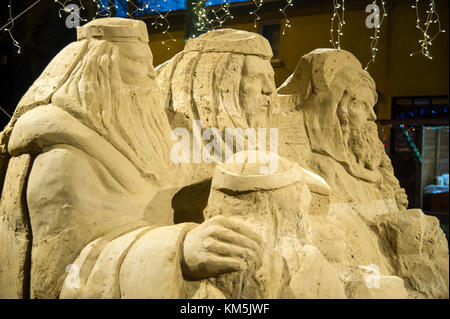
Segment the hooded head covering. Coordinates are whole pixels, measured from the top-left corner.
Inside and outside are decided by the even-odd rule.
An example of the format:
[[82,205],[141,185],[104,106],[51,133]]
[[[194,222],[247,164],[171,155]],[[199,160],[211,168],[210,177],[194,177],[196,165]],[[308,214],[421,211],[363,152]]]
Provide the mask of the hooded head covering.
[[297,108],[303,111],[305,125],[312,149],[316,153],[329,155],[342,164],[348,172],[357,177],[372,182],[378,181],[381,177],[379,173],[365,168],[358,164],[345,142],[344,135],[338,113],[338,109],[343,101],[344,94],[350,88],[359,86],[370,88],[373,92],[376,100],[375,83],[368,73],[362,69],[361,63],[349,52],[343,50],[329,49],[317,49],[302,57],[294,72],[278,90],[278,94],[286,94],[297,95],[300,102]]

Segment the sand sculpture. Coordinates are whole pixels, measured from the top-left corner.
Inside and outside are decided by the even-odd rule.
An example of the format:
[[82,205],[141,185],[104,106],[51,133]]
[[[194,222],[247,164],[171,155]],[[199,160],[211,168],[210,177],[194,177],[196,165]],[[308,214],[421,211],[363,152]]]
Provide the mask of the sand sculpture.
[[[302,57],[295,71],[278,90],[282,109],[272,125],[277,125],[280,130],[280,154],[298,163],[303,167],[323,177],[331,189],[329,207],[312,218],[313,241],[328,260],[341,265],[357,265],[357,269],[368,269],[361,266],[376,265],[380,274],[388,276],[383,280],[388,287],[399,281],[390,275],[401,277],[410,298],[421,297],[448,298],[448,244],[436,218],[425,215],[420,209],[407,209],[408,203],[405,193],[395,177],[391,163],[378,137],[375,122],[376,117],[372,109],[377,97],[374,81],[352,54],[342,50],[318,49]],[[380,294],[377,290],[355,287],[355,274],[351,267],[340,273],[346,285],[346,295],[359,298]],[[425,245],[434,248],[424,249]]]
[[[267,128],[269,119],[279,108],[274,79],[274,72],[270,62],[272,51],[270,45],[266,39],[256,34],[238,30],[225,29],[207,33],[207,37],[201,37],[186,43],[185,49],[166,62],[156,68],[158,84],[161,90],[161,103],[165,110],[172,128],[184,127],[192,132],[194,120],[199,120],[203,129],[211,128],[216,129],[220,132],[224,141],[222,158],[224,162],[227,147],[233,149],[233,145],[226,144],[224,130],[228,128],[244,130],[251,128],[255,129],[261,127]],[[191,181],[199,181],[212,176],[215,165],[209,165],[190,163],[190,167],[194,169]],[[267,140],[266,149],[270,149],[270,132],[266,131]],[[248,136],[244,136],[246,145]]]
[[[373,106],[377,100],[374,82],[354,56],[344,50],[318,49],[302,57],[292,76],[276,92],[270,63],[271,49],[266,39],[253,33],[228,29],[213,31],[188,41],[185,50],[154,70],[145,23],[135,20],[108,18],[96,20],[78,29],[78,41],[69,45],[56,56],[20,101],[12,120],[1,134],[1,168],[2,183],[0,219],[0,297],[17,298],[448,298],[448,244],[436,218],[428,216],[418,209],[407,209],[407,198],[395,177],[390,162],[377,136]],[[278,155],[265,150],[244,149],[221,163],[172,163],[169,154],[175,142],[170,132],[177,127],[193,130],[193,120],[200,120],[203,126],[220,132],[228,128],[278,128]],[[262,173],[261,168],[268,165],[267,158],[277,158],[275,171]]]
[[34,298],[54,298],[58,296],[69,264],[73,263],[83,247],[104,234],[113,232],[120,233],[141,226],[145,208],[158,189],[172,186],[170,181],[175,181],[178,175],[170,160],[170,128],[164,110],[160,108],[159,98],[145,24],[124,19],[95,20],[86,28],[78,28],[78,41],[67,46],[52,61],[20,101],[12,120],[2,133],[2,154],[10,156],[2,194],[1,269],[2,277],[0,290],[4,296],[22,297],[25,291]]

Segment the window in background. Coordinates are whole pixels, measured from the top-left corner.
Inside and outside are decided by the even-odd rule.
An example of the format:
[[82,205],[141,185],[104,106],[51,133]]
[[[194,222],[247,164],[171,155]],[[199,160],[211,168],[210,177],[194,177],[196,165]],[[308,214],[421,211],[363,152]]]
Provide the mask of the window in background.
[[[448,167],[448,148],[442,148],[440,155],[444,164],[437,163],[434,153],[438,148],[439,143],[435,142],[437,131],[433,133],[431,127],[448,126],[448,96],[419,96],[414,97],[393,97],[391,111],[392,119],[384,123],[391,125],[391,139],[390,156],[394,168],[395,174],[402,186],[406,189],[410,203],[410,207],[417,207],[426,209],[425,204],[424,192],[426,187],[431,184],[436,176],[444,174],[439,167]],[[419,161],[413,149],[414,144],[418,150],[421,160]],[[446,133],[448,137],[448,132],[441,131],[441,137],[444,141]],[[431,186],[430,189],[437,187]]]
[[404,120],[411,119],[428,119],[439,118],[448,116],[448,96],[439,96],[437,97],[416,97],[394,98],[391,110],[392,112],[392,119]]
[[[417,96],[415,97],[393,97],[392,102],[392,119],[383,121],[391,126],[391,139],[390,156],[395,174],[401,185],[407,192],[410,208],[422,208],[425,213],[437,217],[440,221],[441,226],[448,238],[449,208],[449,139],[448,96]],[[415,154],[413,144],[415,145],[421,160]]]
[[266,38],[269,42],[271,46],[273,53],[273,59],[276,60],[279,58],[279,53],[280,31],[280,24],[279,22],[273,23],[275,22],[268,22],[264,23],[259,24],[259,34],[260,34]]
[[449,125],[445,126],[424,126],[423,131],[424,140],[422,173],[423,199],[423,210],[428,214],[438,217],[442,228],[448,239],[449,237],[449,150]]
[[[444,208],[441,206],[445,204],[448,210],[449,174],[449,126],[424,126],[423,169],[423,175],[424,196],[430,195],[429,201],[424,201],[424,209],[435,211]],[[447,193],[447,201],[441,203],[437,201],[438,194]],[[436,199],[433,203],[432,199]]]

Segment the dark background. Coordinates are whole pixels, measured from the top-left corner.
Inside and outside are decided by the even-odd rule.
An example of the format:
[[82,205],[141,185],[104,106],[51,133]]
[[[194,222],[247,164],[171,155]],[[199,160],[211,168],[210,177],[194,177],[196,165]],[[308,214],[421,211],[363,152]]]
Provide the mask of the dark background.
[[[11,115],[20,99],[27,90],[57,53],[68,44],[76,40],[76,31],[66,27],[65,22],[68,13],[61,11],[61,18],[59,18],[58,11],[61,7],[52,0],[42,0],[30,10],[16,20],[11,32],[22,48],[20,54],[14,45],[8,33],[4,30],[0,32],[0,73],[2,82],[0,92],[0,106]],[[35,0],[12,1],[12,13],[14,17],[35,2]],[[8,0],[2,0],[0,7],[0,28],[9,20]],[[84,18],[92,18],[95,14],[94,8],[90,5],[91,1],[85,1],[86,10],[81,10],[80,15]],[[9,119],[4,113],[0,111],[0,131],[8,123]]]

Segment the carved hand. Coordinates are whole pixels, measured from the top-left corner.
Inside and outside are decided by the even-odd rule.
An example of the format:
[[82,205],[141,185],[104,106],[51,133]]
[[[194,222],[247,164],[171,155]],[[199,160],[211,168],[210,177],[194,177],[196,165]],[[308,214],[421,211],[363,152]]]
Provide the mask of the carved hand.
[[254,259],[259,257],[261,252],[260,246],[261,238],[248,224],[223,216],[216,216],[201,224],[192,230],[186,235],[183,246],[184,257],[182,261],[182,267],[184,275],[193,279],[199,279],[216,276],[225,273],[242,270],[246,266],[246,262],[249,258]]

